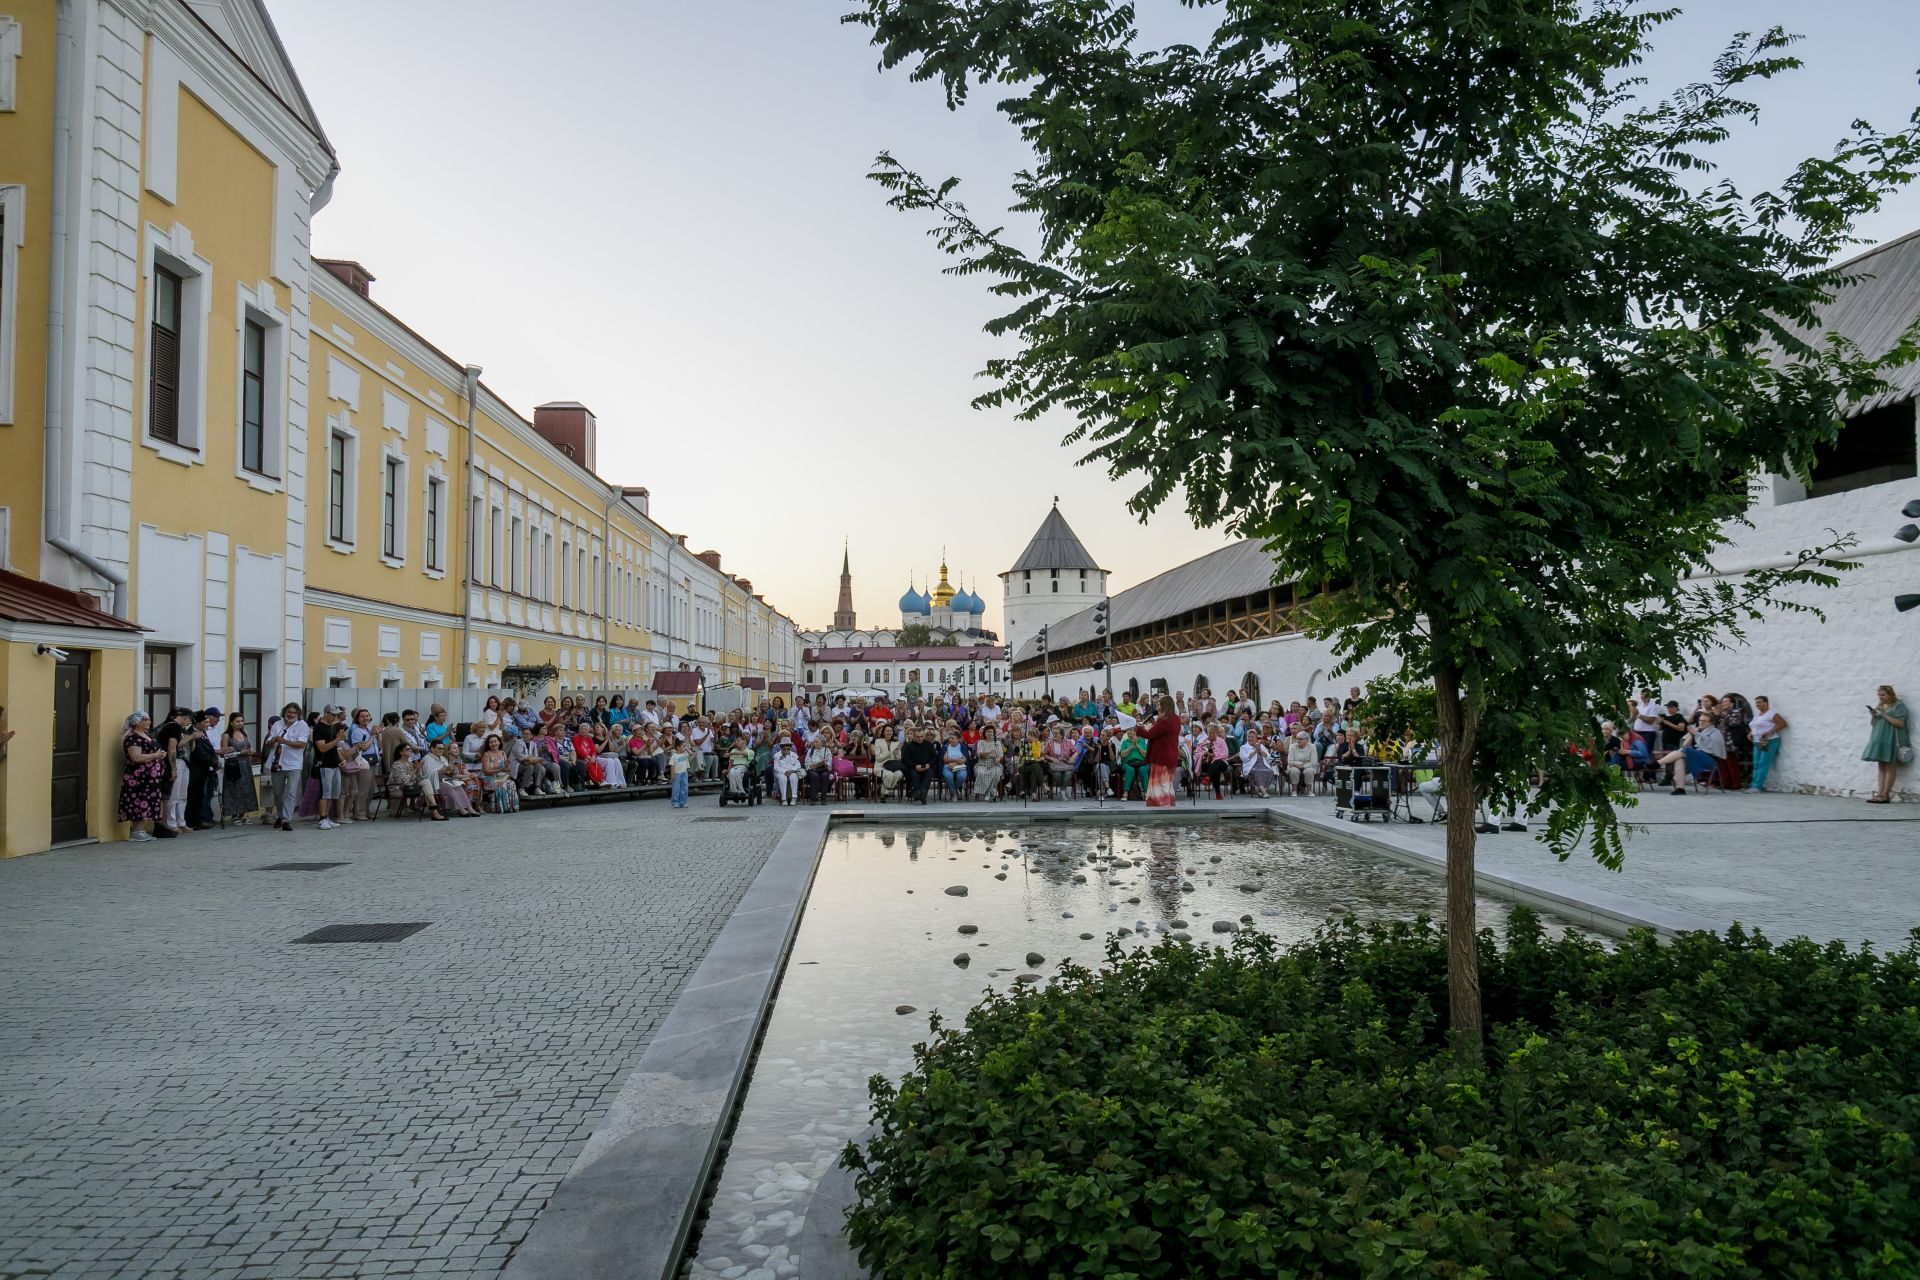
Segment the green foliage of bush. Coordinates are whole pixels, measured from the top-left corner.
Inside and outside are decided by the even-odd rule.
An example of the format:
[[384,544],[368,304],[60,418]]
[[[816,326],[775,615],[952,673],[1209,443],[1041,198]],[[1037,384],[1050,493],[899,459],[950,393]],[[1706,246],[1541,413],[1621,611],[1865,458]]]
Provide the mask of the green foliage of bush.
[[1443,934],[1428,921],[1363,927],[1348,918],[1291,950],[1253,934],[1220,951],[1173,943],[1130,955],[1113,946],[1101,972],[1065,966],[1054,985],[987,997],[959,1029],[936,1029],[899,1086],[873,1079],[878,1131],[864,1150],[848,1149],[860,1191],[849,1232],[867,1267],[887,1280],[927,1277],[1805,1277],[1920,1276],[1920,944],[1891,956],[1743,933],[1689,935],[1668,945],[1638,934],[1611,952],[1585,939],[1548,940],[1531,913],[1516,911],[1503,946],[1485,931],[1478,941],[1488,1026],[1483,1066],[1459,1064],[1445,1043],[1446,960]]

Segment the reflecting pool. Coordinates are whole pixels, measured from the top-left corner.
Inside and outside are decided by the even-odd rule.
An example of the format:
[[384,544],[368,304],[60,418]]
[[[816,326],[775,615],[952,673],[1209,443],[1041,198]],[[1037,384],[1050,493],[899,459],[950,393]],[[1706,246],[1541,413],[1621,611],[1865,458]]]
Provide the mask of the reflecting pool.
[[[1176,933],[1208,946],[1252,927],[1287,941],[1303,939],[1329,916],[1351,912],[1362,920],[1441,915],[1445,891],[1438,875],[1377,858],[1322,837],[1287,832],[1259,822],[1073,823],[949,829],[840,827],[830,834],[688,1274],[725,1280],[782,1280],[804,1274],[799,1242],[819,1183],[846,1144],[868,1127],[867,1078],[879,1072],[896,1078],[911,1066],[911,1046],[927,1037],[929,1011],[956,1025],[984,991],[1045,979],[1063,959],[1097,967],[1111,935],[1135,949]],[[1481,924],[1500,926],[1506,906],[1482,897]],[[845,1205],[831,1197],[817,1208],[838,1217]],[[1548,917],[1550,932],[1567,926]]]

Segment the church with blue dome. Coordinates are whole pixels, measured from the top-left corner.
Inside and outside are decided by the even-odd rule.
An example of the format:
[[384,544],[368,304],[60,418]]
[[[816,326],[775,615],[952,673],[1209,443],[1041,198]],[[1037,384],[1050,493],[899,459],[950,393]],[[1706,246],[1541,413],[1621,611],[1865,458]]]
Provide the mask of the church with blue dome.
[[911,583],[898,601],[899,621],[896,627],[859,628],[852,601],[852,581],[849,560],[843,555],[839,605],[829,629],[799,632],[802,644],[818,648],[895,645],[901,628],[925,626],[933,632],[934,643],[946,645],[993,644],[999,637],[983,627],[988,602],[964,584],[955,586],[943,555],[937,580],[924,591]]

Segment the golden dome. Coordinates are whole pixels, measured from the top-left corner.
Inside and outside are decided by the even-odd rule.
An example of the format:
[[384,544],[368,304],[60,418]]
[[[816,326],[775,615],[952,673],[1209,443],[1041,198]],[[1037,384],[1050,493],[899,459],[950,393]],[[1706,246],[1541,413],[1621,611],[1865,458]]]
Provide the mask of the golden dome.
[[931,593],[932,604],[936,607],[944,607],[949,606],[957,592],[948,579],[948,567],[943,556],[938,583]]

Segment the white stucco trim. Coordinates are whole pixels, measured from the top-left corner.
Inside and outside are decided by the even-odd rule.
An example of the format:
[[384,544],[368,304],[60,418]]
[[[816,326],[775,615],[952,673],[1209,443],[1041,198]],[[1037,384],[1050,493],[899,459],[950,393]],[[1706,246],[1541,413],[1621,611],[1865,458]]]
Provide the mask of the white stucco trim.
[[[25,186],[0,184],[0,248],[0,335],[6,335],[9,341],[0,347],[0,424],[12,424],[16,357],[20,333],[17,310],[17,282],[20,253],[25,237]],[[0,52],[0,78],[6,75],[12,62]],[[8,20],[0,16],[0,37]]]
[[181,279],[180,381],[177,444],[153,438],[150,431],[150,411],[145,384],[136,388],[141,408],[134,438],[143,446],[166,460],[185,466],[204,465],[206,440],[207,362],[213,269],[211,262],[196,253],[191,229],[177,222],[164,230],[149,222],[142,240],[141,276],[145,298],[141,331],[143,384],[152,366],[152,316],[157,264],[174,272]]
[[[279,493],[285,489],[290,316],[278,308],[276,293],[269,281],[236,285],[234,384],[234,474],[258,492]],[[244,354],[245,326],[250,320],[264,329],[265,345],[263,368],[263,422],[262,473],[244,468]]]
[[16,110],[17,92],[17,64],[22,52],[21,24],[9,15],[0,14],[0,111],[10,112]]

